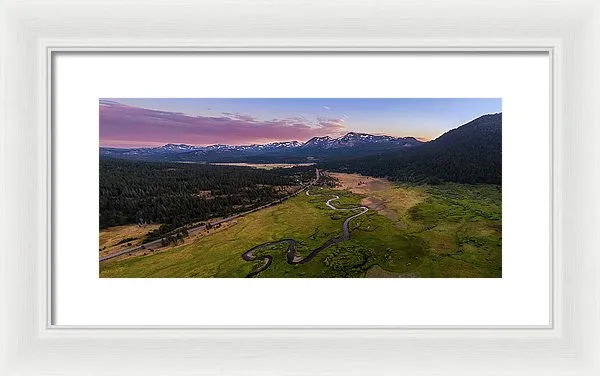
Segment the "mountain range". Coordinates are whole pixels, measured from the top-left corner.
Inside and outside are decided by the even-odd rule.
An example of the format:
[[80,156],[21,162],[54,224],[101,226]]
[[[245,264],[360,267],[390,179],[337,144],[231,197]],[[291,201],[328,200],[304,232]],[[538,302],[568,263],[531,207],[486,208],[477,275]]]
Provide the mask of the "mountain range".
[[167,144],[161,147],[147,148],[114,148],[100,147],[100,156],[136,160],[159,161],[214,162],[294,162],[321,161],[335,156],[352,155],[367,155],[386,150],[394,150],[408,148],[421,145],[422,142],[412,137],[397,137],[374,135],[363,133],[350,132],[340,138],[334,138],[327,136],[313,138],[304,143],[293,141],[246,145],[225,145],[195,146],[183,144]]
[[100,156],[105,157],[135,160],[180,162],[236,162],[259,163],[292,163],[313,162],[323,169],[360,173],[371,176],[386,177],[393,180],[434,183],[444,181],[451,181],[465,183],[480,183],[501,184],[502,176],[502,113],[484,115],[445,133],[434,140],[427,142],[422,142],[413,137],[399,137],[352,132],[338,138],[326,137],[315,137],[304,143],[294,141],[235,146],[227,145],[195,146],[180,144],[169,144],[154,148],[100,148]]

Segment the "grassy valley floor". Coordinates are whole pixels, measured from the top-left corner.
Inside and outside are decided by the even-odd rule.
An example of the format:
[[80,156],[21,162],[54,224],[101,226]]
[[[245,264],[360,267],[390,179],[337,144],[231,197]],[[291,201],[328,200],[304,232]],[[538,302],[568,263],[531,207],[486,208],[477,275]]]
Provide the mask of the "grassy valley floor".
[[[391,183],[385,180],[346,174],[331,174],[340,181],[337,188],[312,188],[311,193],[325,195],[339,195],[340,199],[332,203],[339,208],[367,205],[370,211],[350,221],[351,239],[325,249],[307,264],[290,265],[286,261],[285,252],[287,245],[281,244],[257,251],[256,256],[269,255],[273,257],[272,265],[255,277],[502,277],[501,229],[501,187],[492,185],[474,185],[446,184],[430,186]],[[342,235],[342,222],[356,211],[334,211],[325,205],[326,197],[301,194],[281,204],[244,216],[225,228],[214,230],[200,238],[186,240],[187,244],[144,256],[110,260],[100,263],[100,277],[243,277],[263,265],[263,261],[245,262],[241,256],[247,250],[262,243],[283,239],[296,239],[297,255],[304,256],[331,238]]]

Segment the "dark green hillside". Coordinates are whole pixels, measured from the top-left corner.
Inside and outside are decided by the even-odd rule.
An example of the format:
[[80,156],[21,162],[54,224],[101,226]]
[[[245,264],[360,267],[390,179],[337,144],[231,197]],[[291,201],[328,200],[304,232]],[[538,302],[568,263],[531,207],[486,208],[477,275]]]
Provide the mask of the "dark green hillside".
[[437,183],[443,181],[474,184],[478,183],[501,184],[502,178],[502,113],[482,116],[468,123],[447,132],[438,138],[419,147],[399,152],[382,153],[375,156],[323,163],[320,167],[332,170],[348,172],[356,172],[370,176],[387,177],[394,180],[404,181]]

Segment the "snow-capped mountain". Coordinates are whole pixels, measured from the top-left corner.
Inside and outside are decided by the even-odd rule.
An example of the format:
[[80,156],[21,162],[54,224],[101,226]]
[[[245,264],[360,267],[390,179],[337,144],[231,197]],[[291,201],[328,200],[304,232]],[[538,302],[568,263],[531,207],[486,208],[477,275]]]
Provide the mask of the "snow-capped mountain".
[[330,141],[334,140],[334,139],[328,136],[323,136],[325,137],[314,137],[312,138],[302,145],[302,147],[306,148],[315,147],[322,147],[324,148],[332,142]]
[[391,149],[399,149],[421,145],[421,142],[411,137],[399,138],[388,136],[351,132],[338,138],[333,138],[329,136],[315,137],[304,143],[296,141],[277,142],[264,144],[238,145],[228,145],[218,144],[207,146],[198,146],[183,144],[167,144],[159,147],[149,148],[100,148],[100,156],[139,160],[176,161],[237,161],[248,160],[252,158],[264,160],[275,159],[303,159],[318,160],[338,154],[343,153],[347,155],[354,153],[365,154],[379,152]]
[[238,145],[230,145],[218,144],[207,146],[198,146],[183,144],[167,144],[159,147],[147,148],[120,148],[100,147],[100,155],[149,155],[172,154],[193,152],[224,151],[244,151],[253,150],[257,151],[266,150],[273,150],[300,147],[304,144],[297,141],[289,141],[285,142],[279,142],[264,144]]
[[302,146],[302,143],[295,141],[277,142],[265,144],[255,144],[244,146],[233,146],[238,150],[273,150],[290,148],[294,148]]
[[194,150],[198,148],[199,147],[195,146],[184,144],[167,144],[163,146],[155,149],[159,149],[163,151],[176,151],[174,152],[181,151],[187,151]]
[[421,144],[421,142],[412,137],[403,137],[399,138],[383,135],[374,135],[363,133],[350,132],[343,136],[338,138],[332,138],[328,136],[312,138],[303,145],[304,148],[321,148],[325,149],[346,148],[362,145],[375,144],[388,144],[409,147]]

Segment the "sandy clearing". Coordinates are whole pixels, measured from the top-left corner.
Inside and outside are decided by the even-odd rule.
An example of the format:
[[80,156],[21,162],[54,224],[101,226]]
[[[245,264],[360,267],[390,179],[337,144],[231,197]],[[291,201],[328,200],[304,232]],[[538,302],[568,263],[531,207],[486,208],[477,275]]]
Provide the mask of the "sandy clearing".
[[[239,222],[236,219],[231,221],[222,223],[215,227],[209,230],[198,230],[189,232],[189,237],[185,238],[183,243],[175,245],[171,244],[167,246],[156,245],[145,249],[140,249],[118,256],[110,260],[124,260],[130,258],[142,256],[144,255],[155,254],[170,250],[183,249],[197,240],[220,232],[234,226]],[[114,247],[112,253],[123,250]],[[107,246],[107,249],[101,252],[100,255],[103,256],[103,252],[106,254],[109,249]],[[140,244],[142,240],[138,240],[135,244],[132,241],[132,245]],[[121,227],[132,227],[130,226],[118,226]],[[110,228],[106,230],[117,229],[115,228]],[[110,262],[109,260],[104,262]]]
[[333,173],[329,174],[338,180],[338,185],[333,189],[344,190],[348,190],[354,193],[367,196],[361,200],[362,204],[372,209],[385,216],[396,223],[399,227],[403,227],[402,223],[408,216],[408,210],[419,203],[424,201],[427,195],[422,189],[415,187],[400,187],[385,179],[363,176],[359,174]]
[[[112,227],[105,229],[101,229],[99,232],[99,253],[100,257],[120,251],[128,247],[127,243],[131,243],[131,246],[139,245],[145,236],[151,231],[159,228],[160,224],[151,224],[143,227],[136,225],[128,225]],[[116,245],[121,241],[128,238],[135,238],[135,240]]]

